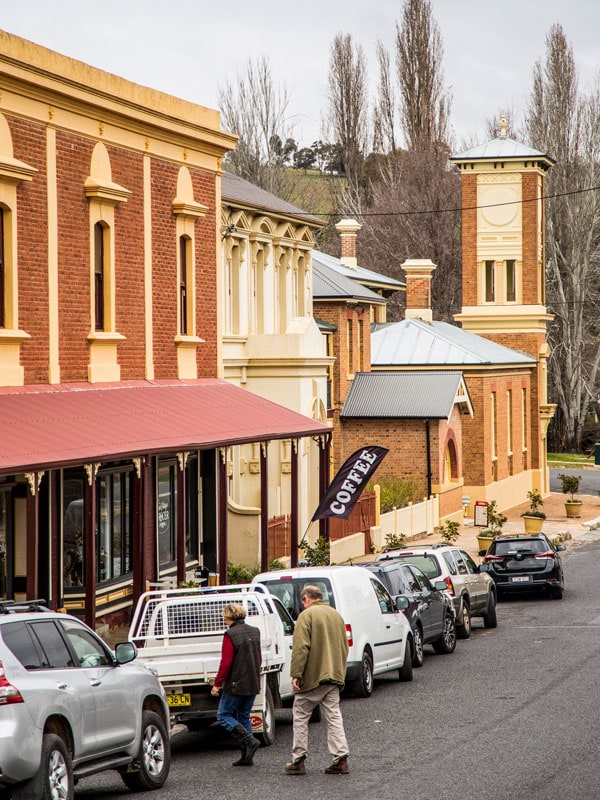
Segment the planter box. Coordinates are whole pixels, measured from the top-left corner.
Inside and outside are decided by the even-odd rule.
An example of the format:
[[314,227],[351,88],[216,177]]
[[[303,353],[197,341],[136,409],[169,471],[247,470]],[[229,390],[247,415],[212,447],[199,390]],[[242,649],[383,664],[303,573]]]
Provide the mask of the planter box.
[[524,524],[525,531],[528,533],[537,533],[543,530],[542,529],[545,518],[531,515],[523,515],[522,517]]

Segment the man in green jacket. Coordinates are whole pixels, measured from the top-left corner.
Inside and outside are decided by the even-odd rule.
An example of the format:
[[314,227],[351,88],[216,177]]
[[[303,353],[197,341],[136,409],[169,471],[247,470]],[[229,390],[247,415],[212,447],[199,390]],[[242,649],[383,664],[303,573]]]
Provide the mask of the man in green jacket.
[[345,680],[348,646],[344,620],[336,610],[323,602],[321,590],[317,586],[305,585],[301,597],[304,607],[298,618],[294,631],[291,664],[292,687],[294,691],[292,761],[285,765],[285,773],[292,775],[305,775],[305,761],[308,751],[308,725],[313,709],[320,703],[327,728],[327,744],[334,761],[324,771],[328,774],[348,774],[348,747],[340,707],[340,692]]

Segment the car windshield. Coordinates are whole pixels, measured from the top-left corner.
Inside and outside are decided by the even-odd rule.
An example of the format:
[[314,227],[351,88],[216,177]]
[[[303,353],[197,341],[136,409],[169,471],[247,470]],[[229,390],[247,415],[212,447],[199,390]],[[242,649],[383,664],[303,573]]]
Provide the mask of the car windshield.
[[436,578],[441,575],[441,572],[437,558],[434,556],[426,553],[420,554],[413,553],[413,554],[401,556],[402,560],[412,564],[420,569],[430,580]]

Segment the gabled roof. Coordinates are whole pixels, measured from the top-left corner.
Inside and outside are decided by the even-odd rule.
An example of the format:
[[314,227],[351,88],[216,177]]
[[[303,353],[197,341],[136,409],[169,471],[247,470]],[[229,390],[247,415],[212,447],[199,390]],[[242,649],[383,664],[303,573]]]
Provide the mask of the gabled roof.
[[498,137],[482,144],[473,147],[451,157],[451,161],[498,159],[509,160],[513,159],[518,160],[527,159],[546,160],[554,164],[554,159],[547,155],[516,140],[505,137]]
[[221,189],[221,196],[224,203],[230,202],[247,208],[258,209],[299,220],[311,225],[321,227],[326,224],[323,220],[260,188],[230,172],[224,171],[222,176]]
[[42,469],[49,465],[62,466],[105,459],[116,460],[147,454],[171,452],[177,450],[210,449],[225,445],[328,433],[330,427],[220,379],[201,379],[194,381],[134,381],[117,384],[63,384],[4,388],[0,390],[0,417],[3,421],[0,443],[0,473]]
[[373,367],[399,366],[500,365],[527,365],[537,363],[533,357],[519,351],[511,349],[454,325],[439,321],[425,322],[419,319],[406,319],[399,322],[386,325],[380,325],[371,333],[371,363]]
[[326,267],[358,283],[363,284],[374,289],[383,289],[391,291],[399,290],[405,288],[405,283],[360,266],[350,267],[342,263],[340,259],[317,250],[313,250],[312,258],[313,264],[317,263]]
[[455,404],[460,403],[464,413],[473,414],[471,401],[463,379],[462,373],[458,371],[432,371],[424,372],[379,372],[359,373],[355,375],[341,412],[341,418],[400,418],[423,419],[449,419]]
[[312,266],[313,270],[313,300],[342,300],[346,299],[381,305],[387,302],[384,298],[362,285],[354,281],[335,270],[315,259],[313,254]]

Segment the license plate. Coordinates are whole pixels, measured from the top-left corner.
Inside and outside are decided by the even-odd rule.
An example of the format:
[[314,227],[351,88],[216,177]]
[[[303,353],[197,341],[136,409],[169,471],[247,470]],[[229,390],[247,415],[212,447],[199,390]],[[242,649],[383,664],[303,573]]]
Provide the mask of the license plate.
[[510,579],[512,583],[527,583],[531,581],[531,577],[529,576],[514,576]]
[[169,706],[172,707],[191,706],[191,696],[188,692],[184,694],[171,694],[167,695],[167,701]]

